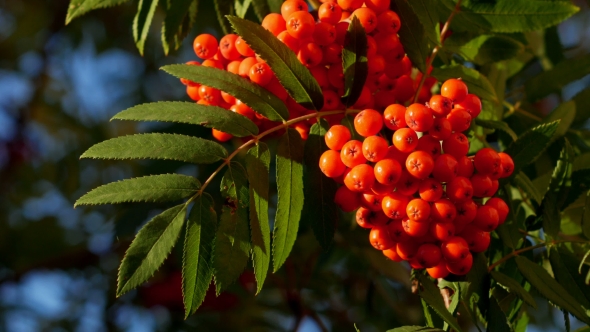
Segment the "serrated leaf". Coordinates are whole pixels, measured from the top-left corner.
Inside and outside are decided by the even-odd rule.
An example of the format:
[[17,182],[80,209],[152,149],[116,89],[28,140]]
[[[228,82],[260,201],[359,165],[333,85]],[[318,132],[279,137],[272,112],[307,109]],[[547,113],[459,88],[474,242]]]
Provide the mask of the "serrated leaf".
[[572,274],[578,272],[574,270],[572,271],[567,267],[562,259],[561,255],[557,249],[554,247],[550,249],[549,257],[552,269],[554,276],[558,283],[564,287],[572,297],[574,297],[582,307],[586,308],[587,310],[590,309],[590,302],[585,295],[590,295],[587,293],[587,289],[581,289],[576,282]]
[[511,59],[524,50],[524,45],[517,41],[505,35],[482,35],[464,32],[454,33],[445,40],[444,47],[445,50],[459,54],[467,60],[480,65]]
[[496,299],[492,296],[490,300],[490,307],[487,313],[487,321],[488,323],[486,331],[493,332],[511,332],[510,325],[509,327],[508,321],[505,314],[501,309]]
[[513,141],[517,141],[518,137],[514,131],[510,128],[506,122],[500,121],[488,120],[484,120],[476,118],[475,121],[476,124],[482,127],[490,129],[495,129],[500,130],[506,133],[511,137]]
[[567,196],[567,192],[572,185],[571,179],[574,160],[575,156],[575,152],[568,140],[564,137],[564,145],[562,149],[556,166],[553,172],[551,181],[549,187],[549,192],[555,193],[556,201],[558,210],[560,210]]
[[399,16],[402,23],[398,33],[407,55],[411,61],[413,65],[417,67],[422,73],[426,73],[426,68],[427,58],[430,54],[431,50],[423,24],[410,4],[410,1],[406,0],[395,0],[391,2],[391,7]]
[[540,204],[543,198],[540,193],[535,186],[528,176],[524,172],[519,172],[514,178],[514,184],[522,189],[530,198],[534,199],[537,204]]
[[431,75],[441,81],[445,81],[451,78],[461,78],[467,85],[470,93],[476,94],[478,96],[483,99],[487,99],[495,103],[499,102],[494,88],[488,79],[477,70],[460,65],[451,65],[438,68],[433,68]]
[[222,29],[224,35],[232,33],[231,25],[226,18],[227,15],[235,15],[234,0],[213,0],[216,13],[218,21]]
[[517,173],[523,167],[536,160],[537,158],[547,147],[559,125],[559,121],[555,121],[549,123],[536,126],[530,129],[520,136],[517,141],[513,142],[504,152],[511,156],[515,165],[514,173]]
[[418,19],[422,24],[426,36],[434,45],[440,45],[440,20],[439,14],[436,7],[437,1],[435,0],[413,0],[408,2],[408,3],[412,8]]
[[166,3],[166,15],[162,27],[161,35],[163,48],[167,56],[172,46],[175,50],[180,47],[182,40],[189,32],[194,22],[190,17],[192,13],[190,12],[196,12],[198,4],[198,0],[173,0],[175,1],[168,0]]
[[[453,30],[460,31],[479,29],[486,31],[511,33],[512,32],[522,32],[543,29],[555,25],[576,13],[580,9],[567,1],[519,0],[498,0],[493,2],[471,1],[464,1],[461,5],[461,9],[456,16],[452,26]],[[449,9],[452,9],[457,0],[446,2]]]
[[236,15],[241,18],[245,18],[247,12],[252,2],[252,0],[243,0],[243,2],[240,0],[235,0],[234,7],[235,7]]
[[134,40],[139,51],[143,57],[144,51],[145,41],[146,41],[153,18],[158,4],[158,0],[139,0],[138,6],[138,10],[134,19],[133,24],[133,32]]
[[491,283],[490,276],[488,272],[488,267],[487,258],[483,253],[473,254],[473,264],[471,269],[467,275],[467,279],[470,283],[467,291],[465,295],[470,299],[470,301],[477,299],[475,302],[470,304],[473,305],[472,311],[476,311],[475,304],[478,307],[482,315],[485,315],[489,307],[489,291],[491,287]]
[[229,111],[220,107],[201,105],[190,102],[171,101],[169,102],[162,102],[148,103],[135,106],[120,112],[110,120],[156,121],[182,123],[201,125],[208,128],[212,128],[240,137],[255,135],[259,133],[258,127],[250,120],[241,114]]
[[295,101],[308,109],[320,110],[323,106],[323,95],[320,86],[308,69],[304,65],[300,63],[295,54],[292,50],[279,40],[270,32],[258,24],[238,17],[229,16],[228,19],[233,27],[234,31],[244,39],[247,43],[262,59],[266,61],[279,81]]
[[576,104],[572,100],[567,102],[563,103],[550,113],[547,117],[543,119],[543,123],[548,123],[553,121],[560,120],[560,123],[555,133],[555,138],[565,135],[572,124],[574,120],[576,112]]
[[561,220],[561,216],[559,212],[556,194],[553,192],[548,192],[545,196],[541,205],[542,221],[543,229],[545,233],[555,238],[560,230]]
[[120,296],[141,284],[151,277],[164,261],[174,246],[184,224],[184,220],[186,215],[186,204],[181,204],[167,210],[158,215],[151,220],[139,231],[126,252],[119,268],[117,288],[117,296]]
[[87,205],[112,204],[128,202],[164,202],[182,199],[194,195],[200,187],[200,183],[196,178],[189,176],[177,174],[163,174],[157,175],[140,177],[114,182],[97,187],[77,200],[74,206]]
[[530,284],[538,290],[540,294],[551,302],[565,310],[566,310],[585,323],[590,324],[590,319],[586,314],[586,310],[578,303],[576,299],[571,296],[567,292],[556,280],[552,278],[546,270],[537,264],[534,263],[524,256],[516,256],[515,258],[518,268],[521,273]]
[[255,276],[257,283],[257,294],[261,290],[267,275],[270,262],[270,230],[268,210],[269,192],[270,153],[267,144],[260,142],[255,146],[250,148],[246,156],[246,166],[250,185],[249,189],[250,215],[250,224],[252,248],[252,258]]
[[590,118],[590,107],[586,106],[590,104],[590,87],[581,91],[575,95],[572,99],[576,104],[576,108],[577,110],[574,122],[574,124],[578,126],[583,125],[588,118]]
[[68,9],[66,17],[66,25],[70,23],[73,19],[83,15],[90,11],[101,8],[105,8],[122,4],[127,2],[130,0],[71,0]]
[[525,86],[525,90],[527,95],[527,99],[531,101],[536,101],[552,93],[559,93],[564,86],[589,74],[590,74],[590,55],[585,56],[577,59],[568,59],[556,65],[550,70],[543,72],[536,76],[526,81]]
[[400,327],[388,330],[385,332],[443,332],[443,330],[436,328],[417,326],[402,326],[404,327]]
[[227,152],[222,146],[215,142],[195,137],[172,134],[150,133],[152,134],[140,134],[124,136],[115,138],[96,144],[87,150],[80,158],[109,159],[152,159],[175,160],[200,164],[212,163],[227,157]]
[[424,299],[427,303],[445,322],[449,324],[450,327],[459,332],[462,331],[458,323],[451,313],[447,309],[438,288],[425,276],[420,273],[417,273],[416,276],[423,288],[424,289],[419,289],[419,293],[420,297]]
[[[462,292],[461,287],[460,287],[455,283],[453,288],[455,291],[453,295],[450,303],[448,309],[452,316],[456,316],[459,304],[462,296]],[[445,321],[443,328],[443,330],[448,331],[450,330],[450,325],[446,322]]]
[[277,149],[276,166],[276,170],[278,199],[273,235],[273,271],[277,272],[289,255],[297,237],[298,229],[304,202],[303,167],[304,148],[302,140],[299,134],[296,130],[289,128],[285,134],[280,138]]
[[306,200],[304,206],[304,220],[309,221],[316,237],[322,248],[326,250],[331,246],[335,231],[335,226],[338,222],[338,209],[334,202],[334,197],[336,190],[336,184],[333,180],[326,177],[321,171],[318,166],[318,162],[322,154],[327,148],[324,137],[329,127],[327,121],[322,119],[311,127],[308,138],[305,144],[305,157],[304,188]]
[[289,116],[289,112],[286,106],[280,99],[270,92],[259,85],[252,82],[238,75],[219,69],[210,67],[178,64],[163,66],[161,69],[174,76],[181,78],[185,78],[191,81],[206,85],[223,91],[233,96],[238,99],[258,113],[273,121],[280,121],[287,120]]
[[537,306],[533,296],[522,287],[521,284],[514,279],[500,272],[496,271],[491,271],[490,273],[493,279],[500,285],[511,293],[515,295],[522,300],[532,307],[537,309]]
[[194,313],[203,302],[213,276],[213,266],[212,262],[213,248],[217,223],[217,216],[213,206],[213,199],[207,194],[203,194],[196,198],[187,220],[186,231],[183,254],[182,277],[182,286],[185,311],[185,318]]
[[231,162],[221,181],[221,194],[225,199],[216,236],[214,250],[214,257],[215,279],[217,294],[223,291],[237,279],[245,268],[247,264],[251,247],[248,219],[249,193],[246,171],[238,162]]
[[350,23],[346,34],[344,47],[342,51],[342,61],[345,84],[343,99],[344,104],[348,107],[352,106],[356,102],[360,96],[368,75],[367,44],[367,40],[365,31],[359,19],[355,16]]

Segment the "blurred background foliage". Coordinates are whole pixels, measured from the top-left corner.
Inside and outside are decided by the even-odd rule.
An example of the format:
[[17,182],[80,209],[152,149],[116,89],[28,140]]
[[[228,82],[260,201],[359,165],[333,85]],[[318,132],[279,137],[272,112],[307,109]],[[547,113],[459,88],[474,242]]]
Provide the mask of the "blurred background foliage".
[[[152,131],[207,135],[208,131],[189,126],[118,122],[108,122],[111,116],[128,107],[144,102],[188,99],[178,80],[158,70],[162,65],[196,60],[190,42],[199,33],[207,32],[220,36],[221,30],[211,1],[200,1],[196,24],[178,50],[165,57],[160,42],[161,12],[157,12],[142,57],[137,52],[130,25],[136,10],[135,2],[93,12],[64,26],[69,0],[0,0],[0,330],[7,331],[283,331],[354,331],[353,322],[363,331],[383,331],[394,326],[423,324],[421,301],[411,291],[409,266],[385,260],[379,252],[370,248],[365,232],[354,227],[350,216],[340,219],[333,249],[322,253],[308,225],[303,225],[291,257],[278,273],[271,275],[260,295],[254,297],[255,285],[251,270],[246,271],[237,284],[216,299],[211,292],[196,315],[184,321],[180,284],[180,253],[174,253],[149,283],[119,298],[115,298],[116,269],[130,241],[140,226],[166,207],[152,204],[129,204],[73,209],[73,201],[94,187],[120,179],[144,175],[177,172],[202,178],[212,171],[205,166],[191,166],[173,162],[139,161],[128,162],[79,160],[79,156],[92,144],[117,136]],[[515,92],[527,79],[564,60],[588,54],[590,50],[590,12],[587,1],[574,1],[583,9],[571,19],[542,33],[527,33],[527,46],[516,62],[524,69],[508,81]],[[590,76],[564,86],[562,96],[552,95],[532,105],[522,105],[531,113],[548,113],[563,100],[587,98]],[[531,330],[562,330],[563,314],[539,300],[539,310],[531,313]],[[534,119],[518,114],[505,120],[515,129],[528,127]],[[586,118],[579,118],[573,127],[587,126]]]

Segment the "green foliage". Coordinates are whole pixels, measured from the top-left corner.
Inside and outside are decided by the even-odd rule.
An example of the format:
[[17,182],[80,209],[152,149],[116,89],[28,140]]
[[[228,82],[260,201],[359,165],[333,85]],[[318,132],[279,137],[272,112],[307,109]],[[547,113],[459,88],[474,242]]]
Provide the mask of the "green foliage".
[[513,143],[504,151],[512,157],[514,161],[515,167],[514,171],[515,173],[523,167],[536,160],[539,156],[548,146],[559,125],[559,121],[556,121],[540,125],[530,129],[519,137],[518,140]]
[[513,58],[524,50],[524,45],[516,40],[504,35],[481,35],[466,32],[462,33],[456,33],[450,36],[444,43],[444,49],[461,55],[467,60],[481,65],[489,63],[496,62]]
[[[398,15],[403,23],[398,33],[401,41],[404,46],[407,55],[415,66],[423,73],[426,72],[426,68],[427,58],[430,54],[431,48],[428,42],[427,35],[431,35],[433,33],[427,33],[422,23],[421,19],[416,13],[410,4],[414,1],[404,0],[394,0],[392,3],[392,8]],[[429,22],[429,20],[424,20],[424,22]]]
[[68,9],[66,19],[66,24],[69,24],[73,19],[83,15],[90,11],[101,8],[104,8],[122,4],[130,0],[71,0]]
[[437,287],[433,285],[431,281],[425,276],[419,273],[416,274],[416,275],[423,289],[419,290],[419,294],[421,298],[425,300],[429,307],[433,309],[435,313],[441,317],[446,323],[456,331],[462,331],[458,323],[451,312],[446,308],[442,298],[439,291]]
[[158,0],[139,0],[138,6],[138,10],[133,22],[133,32],[134,40],[139,51],[142,56],[144,51],[145,42],[147,38],[150,27],[158,4]]
[[443,330],[435,328],[416,326],[405,326],[403,327],[396,328],[388,330],[386,331],[388,332],[442,332]]
[[171,48],[177,49],[181,46],[183,38],[187,36],[196,20],[198,4],[199,0],[167,0],[165,7],[166,14],[163,22],[161,36],[163,49],[165,54],[169,54]]
[[494,88],[488,79],[478,71],[461,65],[453,65],[440,68],[434,68],[431,75],[441,81],[444,81],[451,78],[461,78],[467,85],[470,92],[475,94],[481,98],[497,103],[499,102]]
[[493,279],[500,285],[505,288],[511,293],[512,293],[518,297],[536,310],[537,306],[534,299],[530,293],[523,288],[521,284],[514,279],[498,271],[491,271],[490,273]]
[[343,98],[344,104],[348,107],[353,106],[360,96],[368,75],[367,48],[367,40],[365,31],[357,17],[353,17],[346,34],[344,47],[342,51],[343,70],[345,81],[345,88]]
[[528,81],[525,86],[527,97],[530,101],[535,101],[552,93],[559,93],[564,86],[569,83],[581,78],[590,73],[590,57],[588,54],[587,56],[573,60],[569,59],[558,64],[550,70],[541,73]]

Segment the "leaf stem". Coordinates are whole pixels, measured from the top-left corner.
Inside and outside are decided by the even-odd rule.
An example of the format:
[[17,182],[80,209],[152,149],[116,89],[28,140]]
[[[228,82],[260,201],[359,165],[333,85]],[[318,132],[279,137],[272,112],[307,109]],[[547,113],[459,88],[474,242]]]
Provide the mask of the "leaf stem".
[[424,84],[426,79],[429,75],[429,71],[439,51],[442,47],[444,42],[445,37],[449,30],[451,22],[456,14],[460,11],[460,7],[462,0],[458,0],[455,7],[449,16],[442,29],[440,35],[440,46],[435,46],[428,61],[426,65],[426,73],[423,74],[414,96],[413,103],[417,102],[421,90]]
[[488,272],[491,272],[494,268],[503,263],[511,258],[519,255],[525,252],[536,249],[544,247],[549,247],[560,244],[565,243],[577,243],[581,242],[586,243],[586,241],[564,240],[558,240],[556,241],[544,242],[539,244],[523,248],[512,252],[506,255],[495,262],[488,268]]
[[185,204],[188,204],[203,193],[206,188],[223,168],[230,163],[233,158],[242,151],[251,145],[257,144],[259,140],[270,134],[282,129],[284,129],[296,123],[314,118],[320,118],[332,115],[353,113],[360,112],[360,110],[347,109],[347,110],[324,111],[322,112],[313,113],[302,116],[286,121],[255,136],[243,144],[230,154],[224,161],[209,177],[202,185],[195,195],[188,200]]

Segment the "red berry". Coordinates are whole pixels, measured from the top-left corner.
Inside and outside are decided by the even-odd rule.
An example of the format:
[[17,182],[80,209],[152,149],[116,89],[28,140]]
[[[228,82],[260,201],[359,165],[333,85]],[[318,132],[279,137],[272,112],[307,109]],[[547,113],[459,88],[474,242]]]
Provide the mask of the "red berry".
[[472,225],[467,225],[464,229],[460,236],[464,238],[468,244],[471,251],[477,253],[486,251],[488,248],[491,240],[489,232],[483,231]]
[[454,221],[457,215],[457,211],[455,206],[452,202],[445,198],[436,201],[432,204],[431,215],[432,219],[438,222],[443,222],[450,223]]
[[428,131],[432,127],[434,119],[432,114],[432,110],[424,105],[415,103],[409,106],[406,111],[405,118],[407,125],[412,129],[418,132],[424,132]]
[[384,196],[382,200],[382,209],[386,216],[392,219],[401,219],[407,216],[406,208],[410,200],[404,195],[395,192]]
[[433,244],[427,243],[421,245],[418,250],[416,257],[420,264],[426,268],[431,268],[435,267],[442,261],[442,256],[441,249],[437,246]]
[[333,178],[337,177],[343,174],[346,169],[346,164],[345,166],[340,157],[340,152],[332,150],[327,150],[321,155],[319,163],[320,170],[328,177]]
[[408,157],[406,161],[406,168],[409,173],[413,176],[419,179],[424,179],[429,176],[432,172],[434,167],[434,162],[433,158],[429,153],[422,151],[416,151],[411,153]]
[[396,130],[394,134],[392,139],[393,143],[398,150],[405,153],[409,153],[413,151],[417,147],[418,143],[418,139],[417,135],[415,131],[409,128],[402,128],[397,130]]
[[460,133],[452,133],[450,137],[444,140],[443,141],[442,145],[444,153],[450,154],[457,159],[458,159],[468,154],[469,148],[469,140],[464,134]]
[[424,200],[428,202],[434,202],[438,200],[442,197],[443,191],[443,187],[440,182],[436,180],[431,178],[427,178],[421,182],[418,190],[420,197]]
[[499,215],[496,209],[491,206],[484,205],[478,208],[475,218],[472,225],[484,231],[489,232],[495,230],[499,223]]
[[505,221],[509,213],[509,208],[505,201],[500,198],[494,197],[488,200],[485,204],[486,206],[490,206],[496,209],[499,216],[499,224],[503,224]]
[[350,191],[346,186],[342,186],[337,189],[335,196],[334,201],[344,212],[351,212],[359,208],[360,204],[360,196],[358,193]]
[[457,275],[464,275],[468,273],[471,269],[473,263],[473,259],[472,255],[468,252],[466,256],[462,259],[459,261],[453,262],[447,261],[446,266],[449,272],[454,274]]
[[347,167],[352,168],[358,165],[366,163],[366,159],[363,155],[362,150],[362,142],[355,140],[351,140],[346,143],[342,146],[341,153],[341,158],[343,162]]
[[450,99],[440,95],[433,95],[429,101],[429,105],[432,110],[434,116],[439,117],[446,117],[451,111],[453,107],[453,103]]
[[410,219],[416,221],[425,222],[429,219],[431,212],[431,208],[429,204],[425,201],[419,198],[411,200],[408,204],[406,208],[406,213]]
[[475,154],[474,161],[475,169],[480,173],[488,175],[493,174],[500,167],[502,163],[501,158],[493,149],[489,148],[484,148],[480,150]]
[[340,125],[334,125],[326,132],[325,136],[325,140],[326,144],[329,148],[333,150],[340,151],[347,142],[351,139],[351,135],[350,131],[346,126]]
[[365,164],[354,166],[351,170],[344,178],[344,183],[351,191],[360,192],[366,192],[370,190],[375,180],[373,167],[369,165]]
[[455,177],[454,179],[447,183],[446,191],[447,195],[452,201],[459,202],[469,200],[473,197],[473,188],[471,183],[468,178],[460,177]]
[[451,100],[455,103],[459,103],[463,101],[468,93],[468,89],[466,85],[462,80],[458,79],[449,79],[442,84],[441,89],[441,95]]
[[357,132],[363,137],[367,137],[375,135],[380,132],[383,126],[383,122],[381,114],[375,110],[369,109],[365,109],[356,115],[354,121],[354,126]]
[[462,260],[466,258],[470,254],[468,245],[466,241],[461,237],[455,236],[450,238],[446,241],[442,243],[441,248],[442,254],[447,262],[457,262]]
[[426,270],[431,277],[435,279],[444,278],[448,276],[449,272],[446,266],[446,262],[442,259],[437,266],[431,268],[427,268]]
[[376,226],[371,229],[369,236],[370,243],[373,247],[379,250],[386,250],[392,248],[395,244],[389,235],[387,227],[383,226]]
[[501,163],[503,171],[502,176],[503,178],[511,176],[514,170],[514,163],[512,158],[507,154],[503,152],[501,152],[497,155],[499,155],[501,159]]
[[437,158],[435,162],[434,167],[432,174],[434,178],[442,182],[449,182],[457,176],[458,172],[458,163],[456,159],[451,155],[446,153],[441,155]]
[[400,163],[393,159],[386,158],[381,160],[376,163],[374,167],[375,177],[378,182],[382,184],[389,185],[395,185],[398,181],[400,179],[402,170]]

